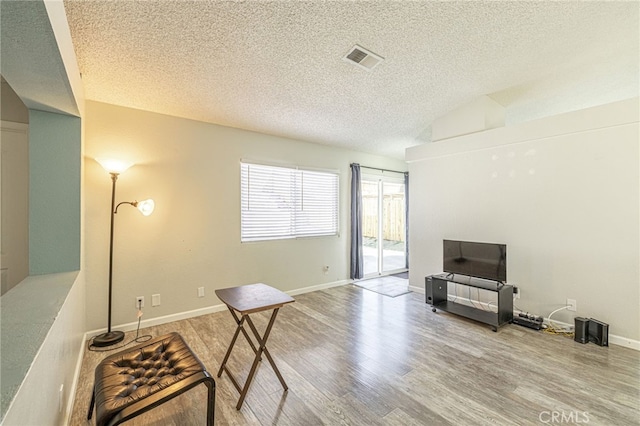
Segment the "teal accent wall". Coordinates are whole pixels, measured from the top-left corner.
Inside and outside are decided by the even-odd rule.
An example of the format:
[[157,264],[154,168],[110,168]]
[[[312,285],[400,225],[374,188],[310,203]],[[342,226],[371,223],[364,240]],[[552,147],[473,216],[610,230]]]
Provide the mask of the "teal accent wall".
[[29,275],[38,275],[80,270],[81,229],[81,118],[34,110],[29,110]]

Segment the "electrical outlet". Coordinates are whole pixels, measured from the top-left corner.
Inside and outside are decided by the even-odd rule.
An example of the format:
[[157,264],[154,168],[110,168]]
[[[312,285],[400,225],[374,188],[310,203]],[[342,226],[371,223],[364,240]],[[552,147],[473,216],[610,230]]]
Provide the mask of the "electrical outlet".
[[161,304],[160,301],[160,294],[153,294],[152,297],[152,307],[158,306]]
[[520,287],[516,287],[517,291],[515,294],[515,299],[520,299],[521,297],[521,293],[522,291]]
[[329,271],[329,266],[327,265],[323,267],[323,269],[324,275],[328,275]]
[[200,298],[205,296],[205,292],[204,287],[199,287],[198,290],[198,297],[200,297]]
[[144,296],[140,296],[136,297],[136,303],[135,308],[138,309],[143,308],[144,306]]
[[567,310],[569,311],[573,311],[573,312],[577,311],[577,303],[575,299],[567,299],[566,301],[566,305],[568,306]]

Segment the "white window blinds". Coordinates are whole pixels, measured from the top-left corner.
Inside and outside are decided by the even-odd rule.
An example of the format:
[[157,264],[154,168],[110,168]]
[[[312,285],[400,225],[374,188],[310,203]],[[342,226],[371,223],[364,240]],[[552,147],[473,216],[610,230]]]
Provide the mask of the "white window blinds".
[[241,241],[251,241],[316,236],[336,235],[338,231],[338,174],[332,173],[246,163],[241,163]]

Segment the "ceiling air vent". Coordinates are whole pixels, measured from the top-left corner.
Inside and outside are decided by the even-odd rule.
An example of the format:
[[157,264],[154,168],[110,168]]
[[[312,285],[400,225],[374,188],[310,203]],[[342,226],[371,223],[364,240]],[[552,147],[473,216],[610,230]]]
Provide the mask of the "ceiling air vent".
[[376,67],[380,63],[385,59],[357,45],[356,45],[343,57],[343,61],[344,60],[369,71]]

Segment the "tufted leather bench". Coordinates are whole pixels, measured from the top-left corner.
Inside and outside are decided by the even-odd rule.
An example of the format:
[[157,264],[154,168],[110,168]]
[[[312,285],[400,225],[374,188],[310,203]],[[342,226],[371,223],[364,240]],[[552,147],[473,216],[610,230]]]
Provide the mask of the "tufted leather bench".
[[92,397],[88,414],[88,420],[92,417],[94,405],[96,406],[96,426],[117,425],[151,409],[202,383],[208,387],[207,416],[207,425],[214,425],[215,383],[213,379],[179,334],[172,333],[156,338],[137,346],[107,357],[95,368],[95,379]]

